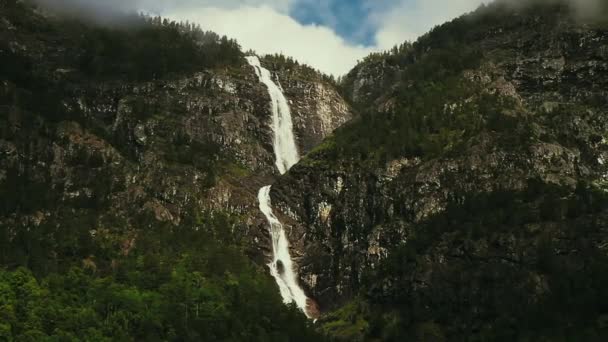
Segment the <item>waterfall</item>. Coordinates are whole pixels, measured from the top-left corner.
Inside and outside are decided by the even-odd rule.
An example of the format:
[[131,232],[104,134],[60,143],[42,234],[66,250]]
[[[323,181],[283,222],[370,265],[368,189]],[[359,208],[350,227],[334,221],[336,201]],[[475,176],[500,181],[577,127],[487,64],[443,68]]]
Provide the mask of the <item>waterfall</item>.
[[285,303],[295,302],[306,314],[307,298],[303,291],[298,284],[296,275],[293,270],[293,266],[289,250],[289,244],[283,226],[273,213],[271,205],[270,195],[271,185],[261,188],[258,195],[259,207],[266,217],[270,225],[270,229],[272,240],[273,256],[273,260],[269,265],[272,274],[280,288],[281,294]]
[[293,132],[293,126],[290,108],[286,99],[280,87],[272,80],[270,71],[262,67],[258,57],[251,56],[246,59],[254,69],[261,82],[266,85],[271,99],[272,119],[272,127],[274,134],[273,145],[275,156],[275,163],[281,175],[284,174],[295,164],[299,161],[299,156]]
[[[272,243],[273,261],[268,265],[272,274],[279,287],[284,303],[295,303],[306,315],[310,317],[307,311],[308,299],[298,282],[289,250],[289,243],[283,226],[273,212],[270,195],[271,186],[262,187],[258,194],[259,207],[269,223]],[[280,87],[272,80],[270,71],[262,67],[257,56],[251,56],[246,59],[254,69],[261,82],[267,86],[271,100],[273,139],[273,145],[275,156],[275,163],[281,175],[285,173],[295,164],[299,161],[299,155],[293,132],[293,125],[289,105]]]

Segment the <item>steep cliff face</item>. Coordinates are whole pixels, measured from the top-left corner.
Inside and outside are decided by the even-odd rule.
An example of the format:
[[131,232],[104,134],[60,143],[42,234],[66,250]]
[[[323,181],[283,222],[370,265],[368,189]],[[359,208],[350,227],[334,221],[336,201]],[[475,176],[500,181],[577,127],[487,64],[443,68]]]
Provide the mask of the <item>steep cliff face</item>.
[[301,66],[291,60],[278,56],[267,56],[264,63],[272,70],[276,70],[276,77],[290,103],[294,124],[295,133],[303,156],[318,145],[336,129],[352,119],[353,115],[349,106],[336,90],[335,82],[327,77],[322,77],[315,71],[305,66]]
[[[608,55],[608,35],[604,21],[581,22],[566,5],[543,5],[516,8],[497,3],[436,29],[399,53],[373,56],[354,69],[346,79],[345,89],[364,116],[335,133],[274,186],[271,196],[290,226],[302,278],[315,298],[329,311],[357,298],[368,304],[345,313],[344,309],[326,318],[326,330],[347,340],[377,338],[485,338],[522,338],[538,327],[540,337],[572,333],[568,328],[549,331],[556,325],[588,326],[593,332],[603,329],[600,322],[606,313],[604,299],[588,307],[575,305],[592,299],[605,283],[595,272],[606,267],[608,235],[608,165]],[[573,294],[563,287],[565,282],[592,279]],[[543,316],[526,327],[512,328],[533,317],[535,312]],[[572,296],[569,302],[558,296]]]
[[[19,230],[44,224],[58,227],[45,238],[59,242],[68,232],[60,228],[68,216],[87,218],[86,227],[77,228],[89,233],[94,247],[89,253],[116,256],[128,252],[146,227],[166,224],[174,227],[203,213],[227,215],[235,219],[229,224],[236,237],[245,240],[262,265],[263,255],[259,252],[269,248],[264,221],[257,209],[256,193],[260,186],[278,173],[274,167],[269,96],[250,66],[240,60],[221,67],[204,67],[194,72],[177,71],[159,79],[141,80],[121,76],[91,77],[83,67],[87,52],[78,39],[79,23],[65,23],[34,11],[24,11],[15,16],[5,15],[0,23],[3,80],[0,89],[2,103],[1,132],[0,189],[7,200],[3,205],[0,221],[7,229],[6,246],[19,236]],[[315,73],[305,80],[292,80],[290,73],[279,71],[276,75],[282,82],[297,113],[295,124],[299,138],[299,148],[304,153],[352,116],[347,105],[333,87]],[[52,260],[61,252],[51,247],[44,251]]]

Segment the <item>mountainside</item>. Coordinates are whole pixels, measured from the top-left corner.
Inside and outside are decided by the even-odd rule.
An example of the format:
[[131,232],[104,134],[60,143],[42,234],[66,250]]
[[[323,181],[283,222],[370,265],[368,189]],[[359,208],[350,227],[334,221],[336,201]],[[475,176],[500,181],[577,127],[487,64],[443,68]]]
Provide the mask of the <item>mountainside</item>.
[[568,5],[556,2],[514,7],[499,1],[434,29],[415,43],[396,47],[392,52],[370,56],[346,76],[343,89],[362,116],[343,127],[276,183],[271,194],[275,207],[282,210],[281,219],[291,226],[289,237],[301,257],[298,261],[302,281],[328,314],[322,322],[322,330],[342,340],[603,340],[607,337],[608,289],[608,68],[608,11],[589,19],[576,16]]
[[[270,247],[270,240],[264,217],[258,209],[257,190],[278,174],[274,167],[269,93],[246,61],[236,42],[187,24],[180,24],[156,18],[126,17],[119,26],[93,26],[45,12],[22,1],[3,1],[0,14],[0,271],[0,287],[0,338],[38,339],[42,336],[79,340],[118,338],[153,340],[227,340],[283,340],[292,334],[305,340],[314,335],[300,313],[284,306],[265,266]],[[276,56],[263,59],[283,87],[293,109],[297,146],[303,154],[353,116],[329,79],[312,70]],[[77,298],[63,297],[85,282],[90,290]],[[89,321],[75,327],[74,316],[85,315]],[[24,282],[33,293],[19,293]]]
[[[283,55],[257,58],[244,54],[237,42],[189,24],[141,16],[119,18],[114,22],[94,25],[43,10],[24,0],[0,0],[0,341],[322,341],[604,341],[608,339],[608,25],[608,2],[594,14],[575,11],[568,0],[498,1],[438,27],[416,41],[366,58],[339,82]],[[294,299],[295,304],[284,305],[280,297]]]

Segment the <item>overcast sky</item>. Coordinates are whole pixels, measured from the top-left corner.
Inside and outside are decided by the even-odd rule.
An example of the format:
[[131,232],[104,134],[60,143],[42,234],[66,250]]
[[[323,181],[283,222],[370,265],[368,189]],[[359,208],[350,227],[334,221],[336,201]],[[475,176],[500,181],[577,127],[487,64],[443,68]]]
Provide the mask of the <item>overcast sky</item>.
[[37,0],[43,2],[59,4],[65,7],[87,7],[97,13],[108,11],[141,11],[165,16],[178,20],[187,20],[198,23],[204,28],[237,39],[244,49],[253,49],[260,54],[275,53],[285,53],[326,73],[339,76],[349,71],[357,61],[371,52],[388,49],[407,40],[414,40],[434,26],[477,8],[485,0]]

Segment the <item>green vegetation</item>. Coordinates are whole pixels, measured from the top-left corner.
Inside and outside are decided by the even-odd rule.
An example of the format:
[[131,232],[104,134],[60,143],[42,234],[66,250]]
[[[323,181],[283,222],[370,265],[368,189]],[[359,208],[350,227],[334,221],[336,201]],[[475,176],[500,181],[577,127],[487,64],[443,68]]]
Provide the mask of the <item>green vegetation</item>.
[[323,320],[328,323],[322,323],[321,329],[325,335],[330,336],[338,340],[349,341],[365,341],[362,338],[369,329],[369,324],[363,317],[362,313],[368,313],[369,311],[365,302],[355,299],[340,309],[327,315]]
[[272,54],[263,56],[263,62],[269,66],[271,70],[290,75],[290,79],[298,80],[296,79],[311,81],[321,80],[332,85],[336,85],[336,81],[333,75],[327,75],[305,64],[301,64],[292,57],[281,54]]
[[406,68],[398,87],[390,95],[391,106],[386,112],[380,113],[374,108],[360,107],[361,114],[358,120],[340,129],[336,135],[333,157],[345,156],[365,162],[380,163],[399,157],[416,157],[432,158],[446,154],[453,150],[461,150],[462,145],[488,127],[498,130],[511,129],[500,124],[491,125],[505,116],[505,112],[516,107],[511,99],[483,92],[482,86],[462,78],[461,73],[465,70],[478,68],[482,54],[478,50],[459,44],[445,49],[431,51],[420,58],[418,62]]
[[[45,43],[49,40],[70,50],[62,58],[62,68],[72,72],[78,71],[85,79],[115,79],[136,81],[166,78],[179,73],[198,71],[208,68],[238,66],[244,62],[242,50],[236,41],[209,31],[205,32],[197,25],[172,21],[158,17],[136,16],[125,16],[124,20],[116,20],[122,24],[99,26],[86,24],[79,20],[61,17],[54,20],[44,20],[32,11],[30,2],[25,1],[5,0],[1,10],[4,17],[19,29],[17,35],[40,40]],[[29,71],[41,72],[46,65],[34,66],[31,61],[16,54],[12,48],[2,46],[0,57],[3,74],[9,74],[9,80],[20,79],[24,81],[32,81],[31,77],[25,77]]]
[[319,340],[300,311],[294,307],[286,307],[280,299],[274,282],[262,268],[251,263],[232,231],[236,222],[231,217],[218,213],[197,213],[194,208],[188,219],[177,226],[155,220],[152,213],[143,213],[131,218],[138,227],[148,227],[131,238],[124,230],[128,225],[120,216],[105,215],[97,218],[98,211],[92,209],[73,217],[68,212],[48,222],[13,231],[10,225],[0,225],[1,246],[0,263],[6,267],[0,270],[0,333],[4,340],[69,341],[141,340],[152,341],[298,341]]
[[[502,192],[465,194],[451,201],[446,211],[427,220],[407,242],[394,249],[378,269],[367,272],[361,291],[363,302],[356,301],[329,315],[322,328],[341,340],[382,340],[387,341],[418,340],[441,341],[465,339],[475,341],[601,341],[608,338],[608,327],[605,323],[608,310],[608,297],[605,290],[608,285],[608,258],[596,240],[607,222],[601,216],[608,204],[608,193],[591,185],[582,183],[575,189],[547,184],[533,179],[525,192]],[[510,240],[519,242],[506,249],[502,246]],[[460,250],[445,254],[454,245],[462,246]],[[343,338],[356,327],[357,335]]]
[[80,67],[87,77],[119,77],[131,80],[139,80],[158,79],[177,72],[190,72],[222,66],[239,66],[243,61],[243,55],[237,42],[225,36],[221,37],[213,32],[204,32],[197,26],[186,23],[178,23],[157,17],[153,18],[142,17],[139,24],[134,24],[136,28],[116,29],[101,27],[89,28],[78,23],[72,23],[74,28],[67,28],[85,32],[79,42],[82,53],[78,61]]
[[[92,341],[105,340],[208,340],[213,341],[240,340],[264,341],[309,340],[313,337],[302,314],[294,308],[286,308],[277,296],[276,286],[266,273],[250,263],[234,242],[227,241],[221,236],[229,235],[230,227],[215,219],[207,225],[188,228],[160,227],[137,241],[137,246],[125,257],[109,260],[96,250],[92,259],[84,259],[79,267],[72,266],[67,270],[62,269],[77,261],[47,259],[44,249],[56,241],[48,241],[54,234],[47,232],[37,237],[38,232],[21,233],[18,239],[11,241],[10,249],[3,248],[3,255],[15,258],[16,248],[23,248],[22,259],[30,269],[57,269],[47,275],[36,277],[23,268],[0,272],[0,314],[3,318],[3,337],[9,340],[26,340],[31,337],[40,340]],[[94,248],[89,236],[81,236],[61,241],[64,255],[68,252],[85,255]],[[212,224],[218,226],[217,231],[211,231]],[[172,229],[171,234],[162,231]],[[4,236],[9,232],[2,230]]]

